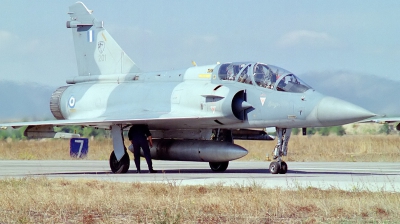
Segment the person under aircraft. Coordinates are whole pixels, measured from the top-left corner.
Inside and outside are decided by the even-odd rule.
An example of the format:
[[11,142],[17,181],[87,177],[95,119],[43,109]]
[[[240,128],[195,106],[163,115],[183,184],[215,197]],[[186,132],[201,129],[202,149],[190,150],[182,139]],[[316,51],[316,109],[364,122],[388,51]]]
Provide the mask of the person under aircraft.
[[152,164],[152,160],[151,158],[149,144],[151,148],[153,145],[152,141],[152,137],[147,125],[132,125],[128,133],[129,140],[131,141],[133,147],[134,159],[137,170],[137,174],[141,172],[140,165],[140,148],[142,148],[144,156],[147,162],[150,174],[151,173],[157,173],[157,171],[153,169]]

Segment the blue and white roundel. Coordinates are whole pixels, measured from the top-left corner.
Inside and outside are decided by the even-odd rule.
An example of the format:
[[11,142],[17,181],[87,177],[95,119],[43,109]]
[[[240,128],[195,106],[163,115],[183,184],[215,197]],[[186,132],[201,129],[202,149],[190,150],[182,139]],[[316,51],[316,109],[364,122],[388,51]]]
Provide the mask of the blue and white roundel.
[[75,106],[76,101],[74,97],[75,96],[71,96],[68,102],[68,105],[70,108],[74,108]]

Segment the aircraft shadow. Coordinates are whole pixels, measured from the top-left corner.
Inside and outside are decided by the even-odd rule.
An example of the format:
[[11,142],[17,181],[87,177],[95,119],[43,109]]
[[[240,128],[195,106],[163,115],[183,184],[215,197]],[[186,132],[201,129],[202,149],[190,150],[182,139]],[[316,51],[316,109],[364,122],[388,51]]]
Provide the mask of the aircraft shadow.
[[87,171],[89,172],[84,171],[80,172],[79,171],[77,172],[61,172],[43,173],[37,174],[31,173],[30,175],[44,176],[48,176],[65,175],[97,175],[114,174],[111,171],[107,172],[103,171],[99,172],[93,171]]
[[[239,169],[235,170],[236,169],[227,170],[223,172],[213,172],[212,170],[208,169],[170,169],[166,170],[156,170],[159,171],[153,175],[162,174],[208,174],[206,173],[211,174],[234,173],[269,173],[269,171],[265,169],[249,169],[243,170]],[[94,171],[83,171],[81,172],[55,172],[51,173],[31,174],[34,175],[44,175],[42,176],[49,175],[106,175],[110,174],[114,175],[118,175],[120,174],[115,174],[110,171],[109,172],[105,171],[96,172]],[[137,175],[136,170],[128,170],[127,174],[133,174]],[[142,170],[140,174],[149,174],[151,173],[147,170]]]
[[162,170],[158,172],[167,173],[167,174],[169,173],[173,174],[174,173],[207,173],[212,174],[231,173],[265,173],[270,172],[266,169],[229,169],[229,167],[226,171],[222,172],[215,172],[210,169],[176,169]]

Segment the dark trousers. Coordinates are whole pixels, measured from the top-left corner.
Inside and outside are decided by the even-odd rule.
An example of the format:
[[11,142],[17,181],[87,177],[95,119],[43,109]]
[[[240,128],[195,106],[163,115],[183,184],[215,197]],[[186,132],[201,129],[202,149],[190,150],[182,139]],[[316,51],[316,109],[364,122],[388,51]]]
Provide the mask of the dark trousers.
[[133,141],[134,155],[134,160],[137,170],[141,171],[140,170],[140,148],[142,148],[144,155],[145,158],[147,162],[149,170],[153,170],[151,157],[150,153],[150,149],[148,143],[146,139],[143,140],[135,140]]

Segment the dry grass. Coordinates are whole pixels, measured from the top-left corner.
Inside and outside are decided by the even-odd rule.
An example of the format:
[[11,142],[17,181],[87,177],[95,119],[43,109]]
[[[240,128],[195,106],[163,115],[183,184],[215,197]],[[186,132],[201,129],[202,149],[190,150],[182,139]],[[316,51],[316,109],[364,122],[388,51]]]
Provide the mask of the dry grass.
[[16,179],[0,180],[1,191],[0,196],[0,223],[319,223],[368,222],[373,223],[392,222],[400,222],[400,194],[383,192],[364,192],[358,191],[348,192],[335,189],[327,190],[296,187],[292,190],[266,189],[256,185],[244,187],[239,185],[230,187],[225,187],[221,185],[205,186],[182,186],[173,182],[166,184],[117,183],[81,180],[73,181],[24,178],[26,179]]
[[[303,136],[299,135],[291,137],[288,148],[288,157],[284,160],[291,161],[297,161],[301,162],[306,161],[313,161],[364,162],[400,162],[400,136],[396,135],[360,135],[336,136],[320,136],[316,135],[312,136]],[[271,160],[272,154],[272,150],[276,143],[275,141],[264,142],[260,141],[236,141],[236,143],[248,149],[249,153],[243,160],[262,160],[269,156]]]
[[[340,136],[303,136],[300,135],[296,136],[292,136],[289,145],[288,157],[284,160],[291,161],[359,161],[382,162],[400,162],[400,137],[397,135],[351,135],[339,137]],[[0,159],[24,159],[28,160],[47,159],[65,160],[70,159],[69,152],[69,140],[61,139],[49,139],[45,140],[1,141],[0,142]],[[236,144],[240,145],[249,150],[249,154],[240,160],[260,161],[272,158],[272,151],[277,141],[235,141]],[[112,147],[112,139],[101,139],[99,140],[89,140],[89,148],[88,159],[95,160],[108,160]]]
[[[6,141],[0,141],[0,159],[4,159],[11,160],[15,159],[30,160],[66,160],[71,159],[69,152],[70,148],[69,143],[69,139],[42,139],[40,140],[24,140],[14,141],[10,140]],[[112,149],[112,139],[90,139],[89,142],[89,151],[87,159],[96,160],[108,160]],[[125,143],[128,145],[128,142]]]

